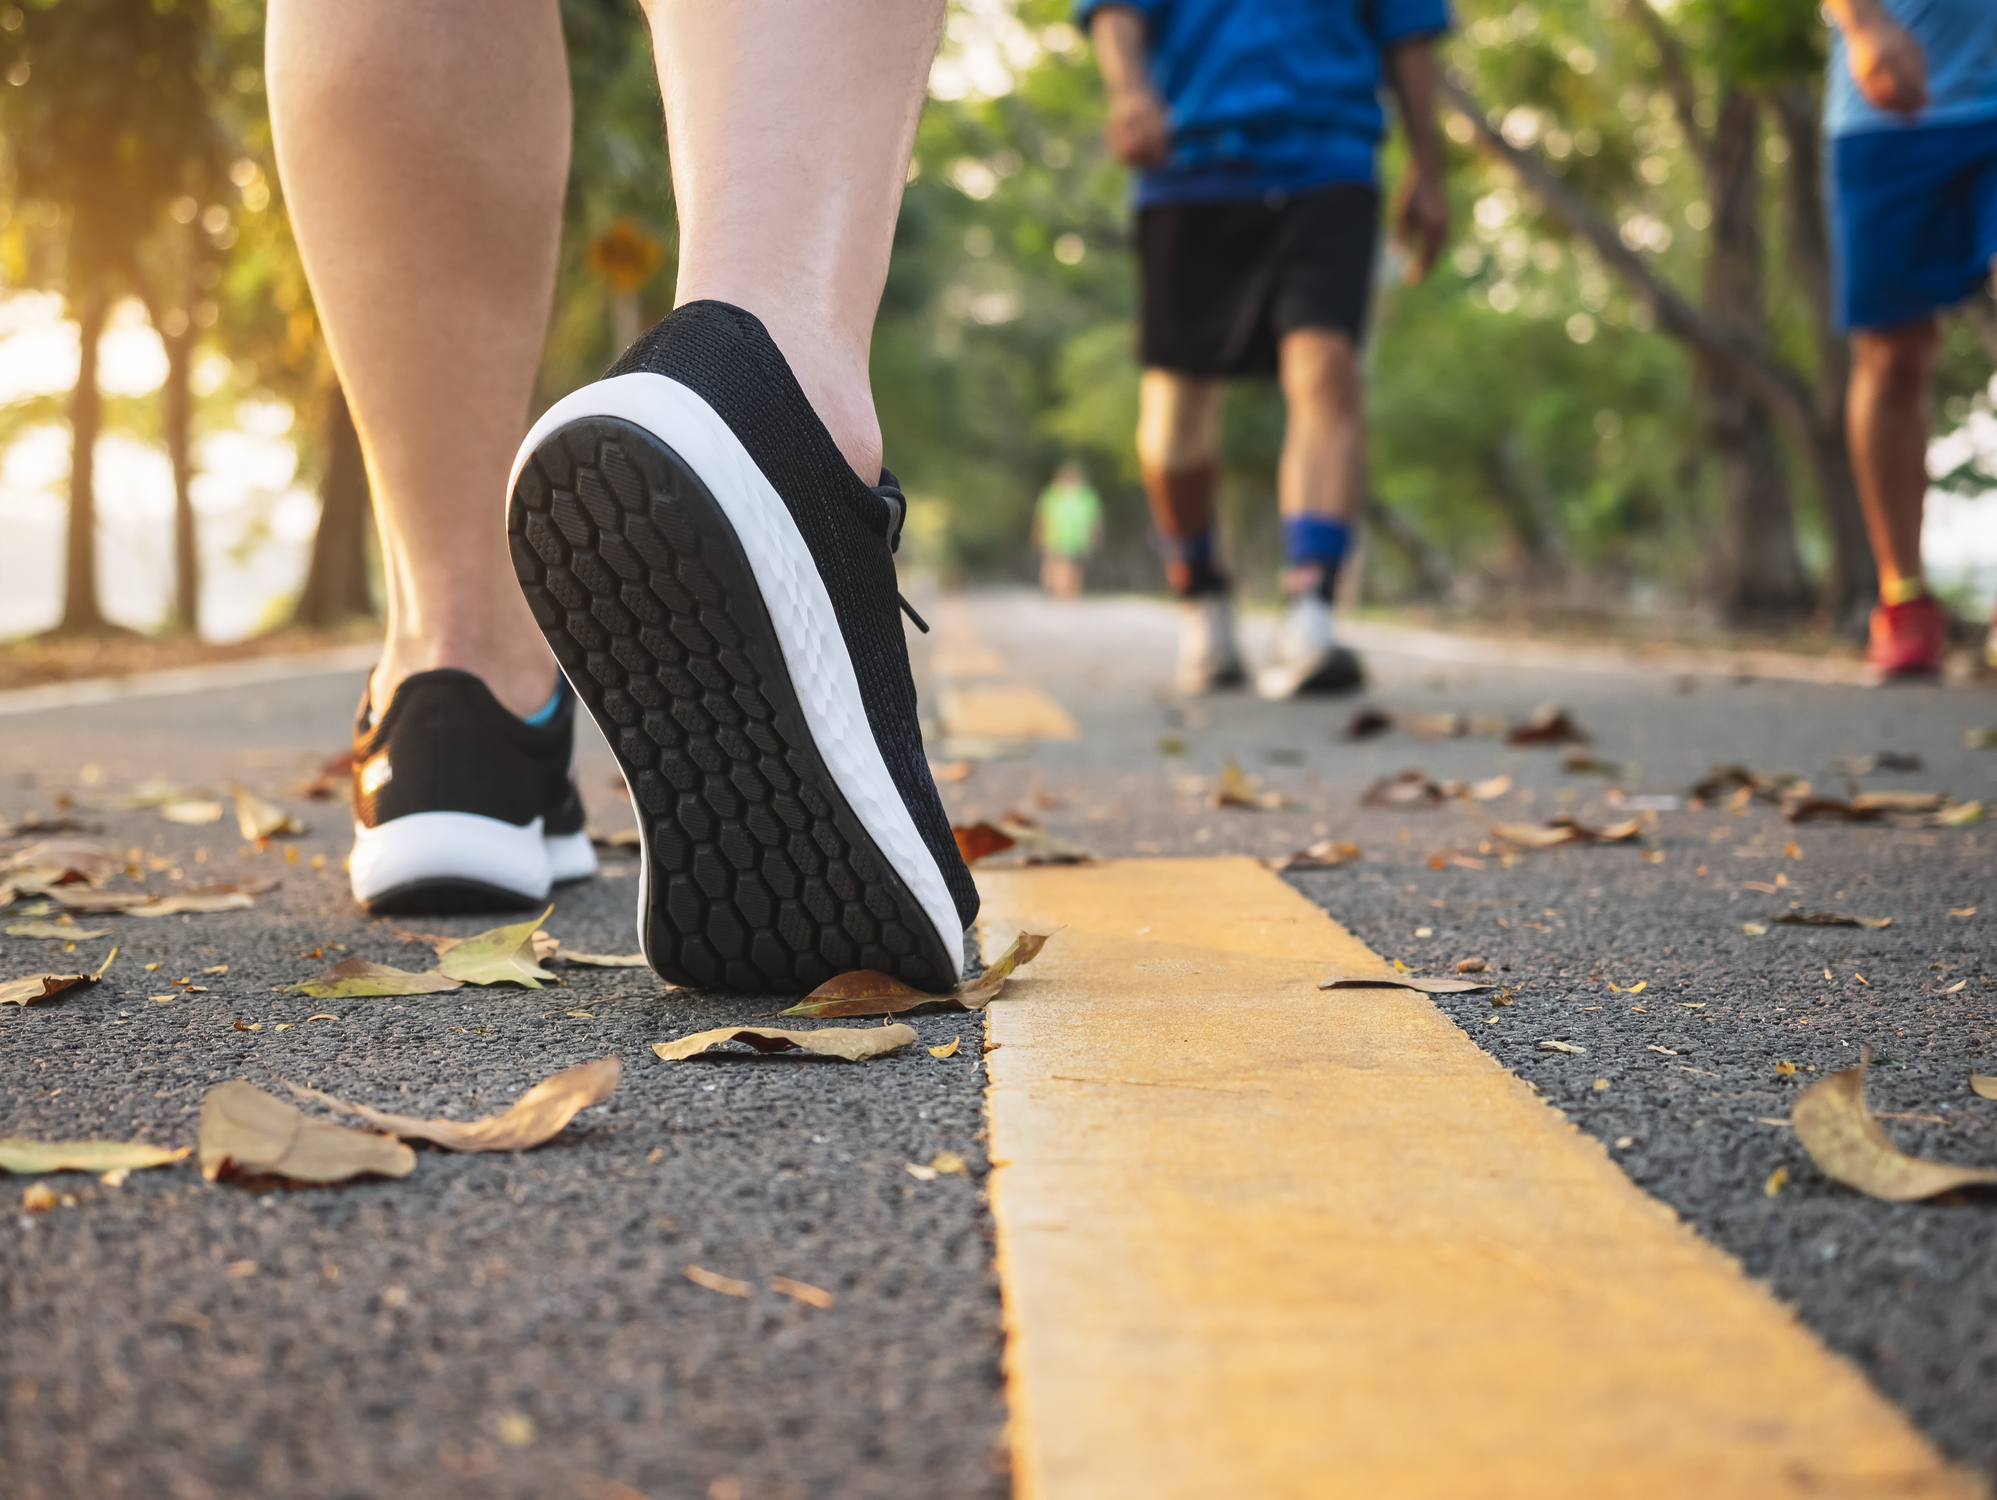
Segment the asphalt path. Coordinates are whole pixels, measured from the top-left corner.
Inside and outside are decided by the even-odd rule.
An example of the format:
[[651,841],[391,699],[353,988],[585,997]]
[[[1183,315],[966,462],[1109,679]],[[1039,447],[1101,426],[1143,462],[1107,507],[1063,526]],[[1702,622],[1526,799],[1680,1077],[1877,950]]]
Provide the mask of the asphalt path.
[[[147,811],[71,810],[103,840],[165,864],[149,881],[280,877],[251,912],[106,922],[116,933],[68,952],[39,939],[0,938],[6,975],[122,955],[99,986],[0,1017],[0,1134],[191,1142],[201,1094],[224,1078],[298,1082],[405,1113],[482,1115],[556,1069],[618,1051],[625,1082],[604,1107],[529,1154],[460,1155],[424,1149],[409,1180],[268,1193],[204,1184],[188,1162],[109,1186],[71,1173],[55,1183],[75,1205],[0,1219],[0,1491],[24,1497],[451,1494],[603,1497],[996,1496],[1006,1491],[999,1299],[983,1192],[981,1026],[919,1018],[925,1045],[964,1041],[948,1060],[918,1049],[860,1066],[766,1058],[663,1065],[650,1043],[776,1010],[774,1002],[673,992],[642,971],[575,971],[564,989],[321,1003],[276,992],[345,953],[418,967],[426,952],[354,910],[344,889],[345,811],[282,796],[313,759],[342,746],[360,679],[347,673],[14,716],[0,736],[0,815],[53,817],[157,775],[218,790],[239,778],[306,818],[310,834],[259,854],[224,824],[178,827]],[[1922,772],[1864,776],[1862,784],[1997,795],[1997,752],[1965,749],[1964,729],[1997,722],[1997,694],[1975,689],[1884,691],[1629,671],[1462,667],[1376,652],[1363,700],[1271,706],[1240,695],[1186,705],[1168,693],[1172,620],[1161,605],[1116,600],[1066,609],[1004,595],[973,600],[964,618],[1013,679],[1038,684],[1076,717],[1076,742],[933,749],[970,767],[945,793],[959,819],[1023,810],[1104,855],[1283,854],[1325,837],[1360,843],[1364,860],[1291,878],[1377,951],[1432,974],[1475,956],[1501,967],[1514,1003],[1442,1002],[1469,1034],[1607,1146],[1635,1179],[1769,1283],[1955,1458],[1997,1472],[1997,1196],[1897,1207],[1867,1201],[1821,1179],[1780,1124],[1798,1087],[1874,1047],[1873,1102],[1896,1139],[1924,1155],[1997,1165],[1997,1104],[1970,1095],[1968,1072],[1997,1072],[1991,830],[1786,825],[1774,809],[1656,811],[1641,846],[1567,848],[1500,859],[1487,825],[1569,812],[1596,826],[1631,812],[1613,796],[1681,794],[1716,760],[1796,770],[1830,791],[1836,759],[1891,749],[1923,756]],[[1354,707],[1520,717],[1548,699],[1568,705],[1616,776],[1563,773],[1558,749],[1513,749],[1488,736],[1341,738]],[[631,948],[629,858],[611,855],[603,878],[560,892],[548,927],[583,952]],[[1412,765],[1439,779],[1513,778],[1505,797],[1412,810],[1361,808],[1366,786]],[[1275,810],[1215,809],[1196,786],[1230,759],[1291,802]],[[604,749],[589,744],[580,771],[594,820],[607,829],[629,821]],[[1792,906],[1893,918],[1887,929],[1743,928]],[[970,1159],[973,1174],[919,1181],[904,1169],[949,1149]],[[742,1299],[688,1281],[689,1263],[754,1286]],[[786,1276],[835,1294],[823,1309],[767,1289]],[[917,664],[933,703],[939,663],[923,642]],[[207,989],[155,1003],[170,976]],[[425,929],[464,934],[484,923],[440,918]]]

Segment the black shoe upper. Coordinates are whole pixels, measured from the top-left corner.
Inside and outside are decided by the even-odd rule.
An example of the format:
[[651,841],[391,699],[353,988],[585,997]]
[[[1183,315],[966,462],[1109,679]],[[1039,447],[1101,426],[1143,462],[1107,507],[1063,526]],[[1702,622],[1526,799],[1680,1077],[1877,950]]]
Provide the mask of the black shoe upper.
[[783,500],[817,565],[851,658],[874,738],[893,781],[947,883],[962,922],[968,927],[978,911],[978,891],[959,853],[931,775],[922,741],[891,551],[903,516],[897,489],[881,494],[856,477],[798,384],[785,358],[755,315],[724,303],[706,301],[685,304],[636,342],[607,374],[653,373],[670,378],[698,394],[727,424]]
[[530,725],[501,706],[478,676],[454,669],[438,669],[409,676],[400,684],[386,710],[370,725],[370,705],[364,692],[353,740],[354,805],[358,819],[369,828],[412,813],[461,811],[522,827],[541,816],[544,835],[574,834],[584,827],[584,809],[571,772],[576,705],[573,693],[563,680],[557,710],[545,725]]

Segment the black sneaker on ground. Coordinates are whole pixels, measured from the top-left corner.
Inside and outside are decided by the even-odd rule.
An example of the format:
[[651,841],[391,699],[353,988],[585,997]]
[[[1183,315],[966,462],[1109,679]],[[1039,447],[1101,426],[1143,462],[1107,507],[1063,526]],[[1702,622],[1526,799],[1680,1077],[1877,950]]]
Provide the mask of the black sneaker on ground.
[[639,940],[652,967],[672,982],[736,990],[799,991],[847,970],[875,969],[935,992],[957,981],[978,896],[952,836],[923,752],[892,558],[905,504],[891,480],[871,489],[853,474],[758,318],[732,306],[706,301],[683,306],[636,343],[602,380],[563,399],[534,425],[515,464],[508,521],[516,572],[558,660],[617,755],[638,813],[644,852],[638,911]]
[[515,910],[543,902],[554,882],[585,878],[597,870],[573,773],[575,698],[565,684],[554,717],[543,726],[530,725],[501,706],[479,678],[462,671],[442,669],[412,675],[398,687],[386,711],[372,722],[365,693],[353,737],[353,763],[356,840],[349,867],[354,895],[370,912],[404,914]]

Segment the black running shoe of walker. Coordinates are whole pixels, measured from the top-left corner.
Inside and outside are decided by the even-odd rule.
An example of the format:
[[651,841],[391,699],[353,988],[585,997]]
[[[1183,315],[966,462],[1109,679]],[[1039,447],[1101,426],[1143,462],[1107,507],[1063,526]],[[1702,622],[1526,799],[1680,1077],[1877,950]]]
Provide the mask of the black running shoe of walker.
[[564,681],[555,713],[544,725],[529,724],[502,707],[480,679],[467,672],[440,668],[404,679],[384,712],[372,720],[365,694],[353,739],[355,843],[349,866],[354,897],[372,913],[417,914],[514,910],[541,903],[555,882],[586,878],[597,869],[573,775],[575,698]]
[[644,853],[638,908],[638,936],[649,963],[667,980],[709,988],[798,992],[851,969],[877,969],[933,993],[956,983],[978,895],[952,836],[922,748],[893,558],[905,504],[889,476],[872,489],[854,475],[757,317],[724,303],[684,305],[637,342],[602,380],[559,401],[530,431],[515,465],[507,525],[517,576],[558,660],[618,757],[637,812]]

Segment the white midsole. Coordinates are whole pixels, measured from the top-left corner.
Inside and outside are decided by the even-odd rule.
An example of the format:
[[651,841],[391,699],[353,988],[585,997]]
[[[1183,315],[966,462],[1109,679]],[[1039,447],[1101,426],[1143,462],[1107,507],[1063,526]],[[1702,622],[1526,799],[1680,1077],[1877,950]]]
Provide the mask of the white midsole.
[[437,880],[466,880],[508,891],[532,902],[546,897],[551,883],[550,853],[540,817],[523,826],[463,812],[410,813],[371,828],[356,821],[350,875],[355,898],[364,903],[399,887]]
[[598,864],[593,845],[586,830],[566,835],[549,835],[543,838],[551,882],[558,883],[588,878],[597,874]]
[[[699,475],[737,532],[768,610],[809,731],[839,790],[929,917],[946,954],[958,954],[963,934],[951,892],[892,779],[871,730],[857,678],[830,600],[813,559],[785,504],[723,419],[696,392],[662,375],[635,372],[594,383],[560,400],[535,423],[519,450],[509,482],[509,496],[534,450],[561,428],[573,422],[606,417],[628,421],[653,433]],[[642,941],[649,892],[641,879],[638,917]]]

